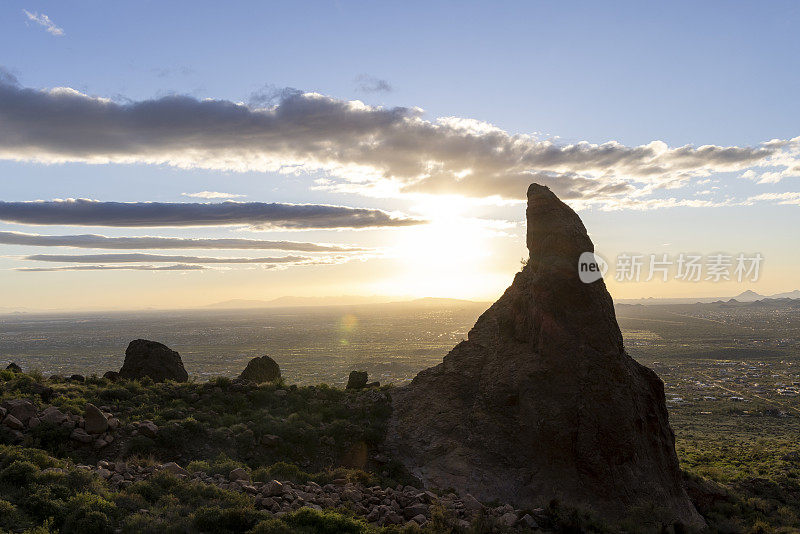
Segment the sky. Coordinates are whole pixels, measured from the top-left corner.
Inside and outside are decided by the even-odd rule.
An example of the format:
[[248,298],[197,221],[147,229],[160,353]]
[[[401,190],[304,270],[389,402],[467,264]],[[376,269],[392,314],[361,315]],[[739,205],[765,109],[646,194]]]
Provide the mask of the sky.
[[[797,231],[800,221],[800,35],[800,5],[794,2],[612,2],[240,2],[233,6],[212,2],[29,2],[6,0],[0,12],[0,310],[193,307],[231,299],[266,300],[283,296],[375,295],[408,298],[427,296],[493,300],[508,286],[525,256],[524,191],[533,181],[547,186],[579,212],[609,270],[604,277],[614,298],[732,296],[748,289],[769,295],[799,288]],[[704,269],[696,282],[678,270],[691,257]],[[627,266],[641,263],[639,281]]]

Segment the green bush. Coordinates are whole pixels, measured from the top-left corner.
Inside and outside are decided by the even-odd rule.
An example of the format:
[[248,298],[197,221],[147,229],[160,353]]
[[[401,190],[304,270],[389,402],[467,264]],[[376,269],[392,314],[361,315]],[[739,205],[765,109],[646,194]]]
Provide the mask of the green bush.
[[12,463],[0,471],[0,484],[12,486],[24,486],[31,482],[39,471],[36,465],[28,461],[18,460],[14,460]]
[[295,534],[299,531],[290,527],[285,523],[278,519],[267,519],[260,522],[246,534]]
[[101,496],[93,493],[84,492],[76,494],[67,503],[68,514],[64,520],[63,533],[88,534],[103,534],[112,531],[112,523],[108,516],[116,513],[116,507],[114,503],[107,500]]
[[202,507],[194,513],[192,524],[197,529],[203,532],[236,533],[246,532],[251,529],[260,521],[268,517],[267,513],[250,508],[236,508]]
[[351,518],[339,513],[331,511],[318,511],[308,508],[302,508],[298,510],[282,517],[282,520],[292,527],[304,528],[315,534],[359,534],[369,532],[369,527],[363,520]]
[[22,522],[22,516],[14,505],[8,501],[0,499],[0,529],[7,529],[18,528]]

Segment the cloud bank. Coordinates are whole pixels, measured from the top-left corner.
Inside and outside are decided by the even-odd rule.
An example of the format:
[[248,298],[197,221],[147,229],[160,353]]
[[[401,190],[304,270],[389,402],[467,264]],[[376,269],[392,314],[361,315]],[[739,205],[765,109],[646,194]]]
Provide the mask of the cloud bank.
[[293,90],[272,93],[268,98],[252,98],[249,105],[227,101],[176,96],[122,104],[67,88],[41,90],[21,87],[11,76],[0,79],[0,159],[43,162],[140,163],[223,170],[295,173],[323,171],[329,177],[318,180],[318,187],[377,196],[395,196],[407,193],[448,194],[521,200],[531,181],[547,185],[563,198],[586,204],[613,204],[619,198],[646,198],[661,189],[674,189],[715,173],[752,171],[753,179],[773,180],[797,173],[799,139],[775,140],[751,147],[709,145],[670,147],[658,140],[639,146],[627,146],[614,141],[601,144],[584,142],[562,145],[530,135],[514,135],[484,122],[455,117],[426,120],[419,108],[384,108]]
[[239,238],[219,238],[215,239],[142,236],[138,237],[110,237],[96,234],[66,235],[57,236],[4,231],[0,231],[0,244],[29,246],[107,249],[213,249],[266,250],[279,250],[309,252],[363,252],[367,249],[345,246],[304,242],[258,240]]
[[135,203],[105,202],[87,199],[66,199],[49,201],[11,202],[0,201],[0,221],[31,225],[102,226],[111,227],[177,227],[200,226],[245,225],[258,229],[321,229],[389,227],[419,224],[420,220],[395,216],[380,210],[327,205],[244,202],[198,203],[176,203],[142,202]]
[[198,271],[207,270],[210,268],[200,265],[188,265],[177,264],[165,266],[143,265],[84,265],[70,266],[48,267],[24,267],[16,268],[15,271],[30,272],[44,272],[77,271],[126,270],[155,271]]
[[294,256],[251,258],[243,257],[208,257],[173,255],[164,255],[141,253],[134,253],[124,254],[94,254],[72,255],[53,255],[43,254],[26,256],[22,259],[33,261],[69,263],[100,263],[104,264],[115,263],[142,263],[146,262],[161,263],[207,264],[270,264],[274,265],[285,264],[303,264],[321,261],[307,257]]
[[223,199],[242,198],[247,195],[227,193],[214,191],[200,191],[202,192],[188,193],[185,192],[181,195],[192,198],[213,199]]

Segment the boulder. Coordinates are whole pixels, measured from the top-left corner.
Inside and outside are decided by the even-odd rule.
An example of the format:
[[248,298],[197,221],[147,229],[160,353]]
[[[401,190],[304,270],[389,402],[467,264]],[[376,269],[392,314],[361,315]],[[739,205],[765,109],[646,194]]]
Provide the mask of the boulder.
[[245,481],[250,481],[250,475],[248,471],[242,468],[234,468],[229,474],[229,479],[232,481],[240,480]]
[[109,370],[110,371],[106,371],[103,375],[103,378],[107,379],[113,382],[116,382],[120,377],[120,373],[115,371]]
[[158,435],[159,428],[154,422],[147,420],[140,423],[137,428],[139,433],[146,437],[154,438]]
[[84,418],[84,428],[87,433],[92,434],[100,434],[104,432],[108,429],[108,420],[102,411],[94,405],[90,403],[86,404]]
[[161,470],[177,475],[189,476],[191,474],[187,470],[183,468],[175,462],[169,462],[162,465]]
[[40,419],[45,422],[55,425],[60,425],[69,419],[68,417],[57,408],[53,406],[48,406],[42,413]]
[[22,370],[20,366],[14,362],[9,363],[5,369],[15,373],[22,373]]
[[2,424],[9,428],[13,430],[21,430],[25,428],[25,426],[19,419],[12,415],[8,413],[5,417],[2,422]]
[[279,380],[281,376],[280,368],[274,360],[268,356],[264,356],[251,359],[246,366],[240,375],[238,380],[245,380],[257,383],[272,382]]
[[285,491],[284,485],[280,482],[276,480],[272,480],[272,481],[265,483],[262,489],[262,494],[266,497],[271,497],[283,495]]
[[75,428],[70,435],[70,438],[81,443],[89,444],[93,441],[93,437],[86,432],[83,428]]
[[367,384],[368,379],[368,375],[366,371],[357,371],[355,370],[350,372],[347,384],[345,389],[360,389],[364,388]]
[[409,385],[394,392],[387,446],[425,484],[453,488],[483,501],[500,500],[526,510],[544,499],[559,498],[563,504],[588,509],[611,521],[624,520],[637,507],[663,510],[662,520],[701,529],[705,524],[684,491],[666,406],[663,383],[654,372],[635,361],[626,353],[611,298],[601,277],[586,284],[579,277],[579,257],[595,249],[579,216],[545,187],[533,183],[528,190],[527,245],[531,257],[502,296],[478,320],[467,337],[447,354],[442,363],[419,373]]
[[12,399],[3,402],[2,406],[7,409],[7,413],[13,416],[25,425],[30,418],[36,416],[37,412],[36,408],[31,401],[23,399]]
[[125,379],[139,379],[147,377],[156,382],[162,382],[166,380],[172,380],[178,382],[188,382],[188,376],[178,352],[172,350],[160,343],[142,339],[131,341],[126,350],[125,359],[118,377]]
[[32,392],[38,394],[44,402],[50,402],[55,395],[55,390],[52,388],[39,383],[35,382],[31,384],[30,388]]
[[78,374],[74,374],[67,378],[71,381],[82,383],[85,381],[85,377],[82,375]]

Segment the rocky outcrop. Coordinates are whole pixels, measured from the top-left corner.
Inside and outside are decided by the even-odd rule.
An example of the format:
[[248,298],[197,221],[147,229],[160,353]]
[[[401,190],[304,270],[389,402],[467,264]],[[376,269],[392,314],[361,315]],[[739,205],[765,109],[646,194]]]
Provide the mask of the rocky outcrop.
[[354,370],[349,373],[346,389],[360,389],[377,387],[381,386],[379,381],[368,382],[368,373],[365,371],[356,371]]
[[368,378],[368,373],[365,371],[354,371],[356,370],[350,372],[347,384],[345,389],[360,389],[364,388],[367,384]]
[[186,382],[189,378],[178,352],[172,350],[159,342],[138,339],[131,342],[127,348],[123,365],[119,373],[119,377],[125,379],[137,379],[148,377],[157,382],[162,382],[166,380],[172,380],[178,382]]
[[239,377],[239,380],[248,380],[256,383],[273,382],[279,380],[281,376],[279,365],[271,358],[267,355],[251,359]]
[[533,183],[528,190],[527,244],[531,257],[501,298],[480,317],[466,339],[456,346],[438,366],[420,372],[409,386],[394,393],[394,412],[388,436],[390,450],[426,484],[443,488],[451,487],[485,501],[499,500],[525,508],[557,497],[566,504],[589,509],[611,520],[622,519],[638,506],[649,506],[663,515],[662,520],[696,526],[705,524],[684,491],[665,404],[663,384],[654,372],[634,361],[625,351],[610,296],[602,279],[586,284],[578,278],[578,257],[595,249],[579,217],[547,188]]
[[28,399],[10,399],[3,402],[0,408],[0,424],[8,429],[12,433],[8,437],[14,442],[23,442],[26,434],[42,424],[48,425],[52,427],[60,427],[70,430],[69,437],[72,444],[78,447],[91,444],[97,450],[102,449],[115,440],[115,433],[120,426],[120,420],[111,414],[108,406],[97,407],[90,403],[86,404],[84,415],[64,413],[55,406],[47,406],[39,410]]

